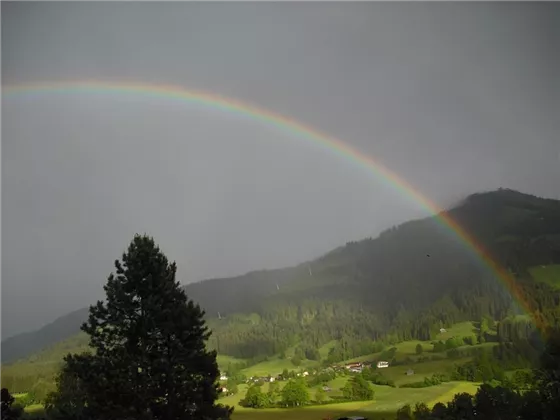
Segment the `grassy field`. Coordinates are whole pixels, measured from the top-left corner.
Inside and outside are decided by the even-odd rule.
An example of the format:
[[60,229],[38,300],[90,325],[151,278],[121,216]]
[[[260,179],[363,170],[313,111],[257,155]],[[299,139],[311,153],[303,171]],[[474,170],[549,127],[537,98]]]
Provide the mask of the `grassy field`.
[[[294,409],[268,409],[260,410],[250,409],[239,406],[239,402],[244,396],[248,388],[245,384],[239,386],[239,392],[235,395],[222,398],[218,402],[236,407],[233,420],[270,419],[286,420],[290,419],[298,420],[334,418],[344,415],[362,415],[372,419],[393,419],[397,409],[406,404],[414,404],[418,402],[424,402],[431,406],[438,402],[446,402],[452,399],[455,394],[462,392],[475,393],[478,385],[468,382],[449,382],[437,386],[424,388],[393,388],[386,386],[373,385],[375,392],[375,401],[331,404]],[[421,363],[414,363],[404,366],[394,366],[381,370],[384,376],[395,381],[398,386],[406,383],[420,381],[434,373],[443,373],[447,371],[456,363],[464,363],[469,359],[459,359],[455,360],[446,359]],[[292,369],[290,360],[276,359],[246,369],[246,374],[263,375],[280,371],[286,366]],[[349,377],[341,376],[328,383],[332,390],[327,395],[329,399],[342,396],[342,389]],[[35,405],[26,408],[26,412],[32,417],[41,413],[41,405]],[[221,363],[240,361],[236,359],[221,357]],[[404,374],[410,368],[415,371],[415,375],[409,376]],[[310,388],[310,394],[313,398],[318,387]],[[265,383],[262,391],[267,393],[269,384]],[[281,388],[286,382],[281,382]]]
[[461,322],[454,325],[448,328],[446,328],[446,332],[440,333],[436,335],[436,340],[440,340],[444,341],[450,338],[455,336],[462,337],[477,334],[478,330],[472,322]]
[[[246,391],[247,385],[239,386],[240,391],[237,395],[223,398],[218,402],[236,407],[232,420],[307,420],[335,418],[345,415],[361,415],[373,420],[380,419],[392,420],[395,416],[395,412],[405,404],[413,405],[418,402],[424,402],[431,407],[438,402],[446,402],[452,399],[456,393],[466,392],[475,394],[478,384],[468,382],[451,382],[434,387],[415,389],[406,388],[400,389],[374,385],[375,397],[373,401],[332,404],[293,409],[262,409],[256,410],[239,406],[238,403]],[[38,405],[26,407],[26,412],[31,417],[42,414],[42,406]],[[343,385],[346,378],[338,378],[330,384],[334,392]],[[265,383],[262,391],[267,391]]]
[[[454,363],[465,363],[469,359],[451,360],[446,358],[446,352],[438,353],[432,353],[432,345],[430,341],[411,340],[393,345],[397,350],[395,358],[400,362],[411,361],[410,363],[382,370],[398,384],[419,381],[435,372],[442,373],[447,371]],[[311,369],[319,366],[319,362],[311,361],[303,361],[301,366],[295,367],[290,360],[274,357],[269,360],[249,367],[242,371],[247,377],[256,376],[279,375],[284,369],[292,370]],[[435,340],[444,340],[456,336],[462,337],[475,335],[478,330],[472,322],[463,322],[454,325],[445,332],[437,335]],[[370,360],[376,360],[381,354],[380,352],[357,357],[345,362],[356,362]],[[336,342],[332,341],[326,344],[319,349],[322,358],[325,358],[329,351]],[[492,347],[497,343],[484,343],[473,346],[461,346],[459,350],[468,348],[481,347]],[[445,359],[418,363],[420,357],[430,357],[432,356],[439,357]],[[422,344],[424,350],[423,354],[419,356],[415,353],[417,344]],[[415,370],[416,375],[410,376],[403,375],[410,368]],[[290,356],[290,350],[285,353]]]
[[537,281],[549,284],[550,285],[557,289],[560,289],[560,265],[546,265],[544,266],[538,266],[530,268],[529,271],[532,277]]
[[[375,401],[330,404],[294,409],[275,409],[257,410],[244,408],[237,405],[247,391],[247,385],[240,385],[237,395],[222,398],[219,402],[236,407],[233,420],[270,419],[289,419],[298,420],[334,418],[344,415],[362,415],[372,419],[393,419],[397,409],[406,404],[425,403],[432,406],[438,401],[445,402],[451,400],[455,394],[462,392],[475,393],[478,385],[466,382],[449,382],[437,386],[425,388],[396,388],[374,385],[375,393]],[[431,343],[414,340],[394,345],[397,349],[396,358],[401,361],[407,360],[411,362],[380,370],[385,377],[394,381],[397,386],[412,382],[417,382],[436,373],[447,373],[454,365],[467,362],[470,358],[454,359],[445,358],[445,353],[433,353]],[[304,361],[301,366],[295,367],[289,358],[294,352],[288,348],[286,360],[275,357],[245,369],[243,373],[248,376],[256,376],[277,375],[285,369],[291,370],[310,369],[319,365],[317,361]],[[435,339],[444,341],[453,336],[463,337],[476,334],[477,330],[473,322],[463,322],[448,328],[446,332],[438,335]],[[49,353],[61,353],[58,348],[54,352],[50,349],[35,360],[26,362],[31,367],[44,369],[55,358]],[[342,396],[341,389],[349,378],[342,376],[328,383],[332,390],[328,394],[328,399]],[[239,363],[245,360],[219,354],[218,361],[221,370],[225,370],[230,363]],[[415,347],[420,343],[424,349],[422,356],[441,356],[441,360],[418,362]],[[34,405],[26,408],[29,417],[40,415],[42,410],[41,405]],[[335,341],[331,341],[318,349],[323,359],[327,356]],[[376,353],[351,360],[374,360],[381,353]],[[414,375],[406,376],[407,369],[414,369]],[[310,390],[310,396],[314,397],[317,387]],[[492,346],[496,343],[487,343],[477,346]],[[262,386],[265,393],[268,389],[268,383]]]
[[[463,358],[459,359],[447,359],[418,363],[413,363],[405,365],[392,366],[379,370],[386,378],[394,381],[397,386],[398,386],[408,383],[422,381],[427,377],[431,376],[435,373],[446,373],[450,371],[455,364],[462,364],[468,362],[471,358]],[[415,373],[407,377],[406,373],[408,369],[412,369]]]
[[[233,420],[283,419],[304,420],[334,418],[344,415],[363,415],[370,419],[394,419],[396,411],[405,404],[413,405],[418,402],[423,402],[431,406],[439,402],[446,402],[452,399],[455,394],[463,392],[474,394],[479,384],[474,383],[457,381],[445,383],[437,386],[424,388],[393,388],[386,386],[373,385],[375,396],[374,401],[331,404],[326,405],[294,409],[270,409],[258,410],[246,408],[239,406],[239,402],[244,396],[247,390],[248,385],[240,385],[238,394],[220,399],[221,403],[236,407]],[[456,363],[464,363],[470,359],[464,358],[455,360],[448,359],[421,363],[414,363],[404,366],[394,366],[381,370],[384,376],[395,381],[398,386],[406,383],[420,381],[434,373],[445,373]],[[335,399],[342,396],[342,388],[350,377],[346,376],[340,376],[328,383],[331,391],[327,393],[327,399],[332,401],[331,397]],[[415,374],[411,376],[404,375],[409,368],[414,369]],[[318,386],[310,389],[310,394],[313,399]],[[265,383],[262,388],[263,392],[267,392],[269,384]],[[272,362],[268,362],[270,367],[275,367]],[[286,383],[281,381],[280,388]]]
[[234,364],[237,363],[243,363],[246,361],[245,360],[226,355],[217,355],[217,361],[218,365],[221,370],[225,370],[230,363]]
[[[284,420],[306,420],[332,418],[344,415],[361,415],[373,419],[394,419],[396,411],[405,404],[413,405],[418,402],[424,402],[431,407],[438,402],[448,402],[458,393],[465,392],[475,394],[478,385],[470,382],[450,382],[437,386],[417,389],[405,388],[400,389],[374,385],[375,397],[373,401],[332,404],[294,409],[270,409],[258,410],[245,408],[238,405],[238,400],[242,397],[242,393],[220,400],[223,404],[233,405],[235,409],[233,420],[271,419]],[[345,378],[338,378],[330,384],[334,393],[338,394],[337,389],[344,384]],[[243,394],[247,388],[243,387]]]
[[[446,353],[433,353],[432,351],[433,347],[430,341],[409,340],[411,341],[402,342],[394,345],[397,350],[395,357],[399,361],[403,361],[407,359],[417,360],[419,357],[416,352],[416,347],[419,343],[423,348],[423,353],[420,357],[433,356],[446,357]],[[472,322],[463,322],[455,324],[451,327],[447,328],[446,332],[437,334],[437,335],[433,341],[445,341],[450,338],[456,336],[461,337],[477,335],[478,330]],[[377,359],[381,354],[380,352],[357,357],[349,360],[348,362],[356,362]],[[475,347],[484,346],[492,346],[496,343],[486,343]]]
[[267,361],[256,364],[247,368],[242,371],[247,377],[256,376],[278,375],[285,369],[291,370],[308,369],[319,366],[320,362],[314,361],[304,360],[301,365],[296,367],[289,359],[282,359],[275,357]]

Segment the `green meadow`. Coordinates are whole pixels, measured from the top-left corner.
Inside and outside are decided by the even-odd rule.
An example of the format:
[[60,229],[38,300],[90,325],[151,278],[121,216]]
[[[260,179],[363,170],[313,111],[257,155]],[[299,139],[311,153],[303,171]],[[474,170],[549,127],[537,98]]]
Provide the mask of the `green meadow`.
[[[431,407],[438,402],[448,402],[458,393],[465,392],[475,394],[479,384],[468,382],[450,382],[441,385],[425,388],[414,389],[410,388],[393,388],[386,386],[373,385],[375,396],[373,401],[329,404],[293,409],[254,409],[241,407],[237,404],[247,390],[246,386],[240,387],[240,393],[234,396],[222,398],[220,402],[235,406],[233,420],[266,419],[275,419],[282,420],[286,419],[300,420],[334,418],[346,415],[361,415],[373,419],[393,419],[397,410],[405,404],[413,405],[418,402],[424,402]],[[333,397],[341,394],[339,388],[344,385],[346,378],[338,378],[329,384],[332,388]],[[312,396],[315,390],[311,388],[310,392]],[[267,391],[265,383],[262,391]]]
[[555,265],[545,265],[533,267],[529,269],[529,271],[533,279],[540,282],[545,283],[557,289],[560,289],[560,264]]
[[[327,392],[327,404],[293,409],[256,409],[240,407],[239,401],[243,399],[248,388],[246,384],[238,385],[238,394],[221,398],[218,402],[236,407],[233,420],[270,419],[289,419],[298,420],[334,418],[344,415],[362,415],[372,419],[393,419],[396,411],[404,405],[422,402],[432,406],[437,402],[447,402],[460,392],[475,394],[478,384],[468,382],[449,382],[426,388],[398,388],[404,384],[421,381],[435,373],[449,373],[454,365],[468,362],[470,358],[449,359],[444,352],[434,354],[431,342],[412,340],[393,345],[396,349],[395,358],[400,364],[379,370],[385,378],[393,380],[397,387],[373,385],[375,396],[373,401],[340,403],[334,401],[342,396],[342,388],[350,376],[339,376],[328,383],[331,391]],[[246,377],[259,376],[278,375],[285,369],[292,371],[310,370],[320,366],[320,362],[305,360],[297,367],[290,361],[294,349],[287,349],[285,358],[275,357],[246,368],[241,371]],[[71,344],[78,344],[83,348],[83,338],[78,338],[75,343],[63,343],[39,353],[33,360],[26,360],[25,366],[30,369],[51,370],[58,366],[53,357],[71,349]],[[446,332],[437,335],[435,341],[447,339],[456,336],[462,337],[477,334],[477,328],[473,322],[462,322],[449,327]],[[225,355],[218,355],[217,360],[221,370],[225,371],[230,364],[245,363],[245,360]],[[26,407],[27,417],[31,418],[42,414],[42,406],[37,404]],[[332,341],[319,348],[320,358],[325,359],[336,342]],[[345,362],[369,360],[376,360],[382,353],[374,353],[349,360]],[[418,343],[422,345],[423,351],[421,355],[415,354]],[[486,343],[468,347],[489,347],[496,343]],[[312,400],[319,386],[309,389]],[[267,393],[269,384],[265,383],[262,391]],[[414,370],[414,375],[406,375],[408,370]],[[280,381],[280,388],[286,383]]]

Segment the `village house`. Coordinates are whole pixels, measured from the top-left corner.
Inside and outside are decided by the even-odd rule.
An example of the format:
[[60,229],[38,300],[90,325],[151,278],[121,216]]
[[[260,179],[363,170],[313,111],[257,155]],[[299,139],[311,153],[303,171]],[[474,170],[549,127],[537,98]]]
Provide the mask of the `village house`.
[[358,363],[350,363],[345,365],[346,369],[351,370],[349,369],[354,369],[361,368],[362,367],[362,363],[356,362]]
[[377,364],[377,368],[385,368],[389,367],[389,363],[386,361],[379,361]]

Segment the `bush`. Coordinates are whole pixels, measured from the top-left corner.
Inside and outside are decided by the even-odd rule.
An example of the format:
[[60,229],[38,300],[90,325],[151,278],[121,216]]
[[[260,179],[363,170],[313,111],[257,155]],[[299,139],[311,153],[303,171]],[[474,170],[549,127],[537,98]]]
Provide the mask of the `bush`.
[[24,408],[31,405],[35,403],[35,398],[33,394],[31,393],[25,393],[25,394],[15,397],[15,401],[14,404],[20,407]]
[[245,398],[240,401],[239,404],[244,407],[257,408],[264,408],[269,407],[270,403],[267,395],[262,392],[261,385],[255,384],[248,388]]
[[463,345],[464,343],[463,339],[462,339],[458,337],[453,337],[446,340],[445,345],[445,346],[447,350],[454,349]]
[[388,379],[383,376],[383,374],[373,369],[365,369],[361,374],[365,380],[373,383],[373,384],[385,386],[396,387],[394,381]]
[[467,337],[463,337],[463,340],[464,344],[472,346],[472,345],[476,344],[477,338],[476,336],[465,336]]
[[320,360],[320,354],[317,348],[306,348],[304,353],[306,358],[309,360],[316,360],[314,361]]
[[347,384],[342,388],[344,398],[351,401],[365,401],[372,400],[374,396],[374,392],[370,384],[364,379],[362,375],[357,375],[348,380]]
[[441,374],[433,374],[432,377],[427,377],[422,381],[414,382],[406,384],[401,385],[401,388],[422,388],[434,386],[438,385],[445,382],[449,382],[450,378],[445,375]]
[[436,353],[440,353],[446,350],[446,345],[441,340],[439,341],[434,343],[433,346],[433,352]]
[[333,371],[324,371],[308,378],[308,384],[312,387],[321,384],[326,383],[336,378],[336,373]]

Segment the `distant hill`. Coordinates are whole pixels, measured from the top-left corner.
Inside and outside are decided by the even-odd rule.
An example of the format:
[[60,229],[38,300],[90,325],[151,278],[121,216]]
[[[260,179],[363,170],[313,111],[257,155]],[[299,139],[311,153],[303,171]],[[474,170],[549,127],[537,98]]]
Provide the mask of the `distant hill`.
[[87,319],[89,308],[83,308],[56,319],[55,321],[35,331],[27,333],[19,334],[4,340],[1,344],[2,356],[2,363],[6,363],[17,359],[24,358],[31,354],[76,334],[79,330],[82,323]]
[[[222,353],[242,358],[256,358],[278,353],[298,343],[302,343],[302,349],[316,348],[326,342],[351,337],[365,337],[369,340],[426,339],[442,325],[488,316],[500,320],[515,311],[508,293],[476,256],[434,216],[390,228],[377,237],[346,244],[313,261],[284,269],[257,271],[233,278],[212,279],[187,285],[185,289],[190,298],[200,303],[214,332],[210,344]],[[550,296],[546,282],[532,282],[531,267],[560,263],[560,201],[540,198],[510,190],[498,190],[469,196],[447,213],[485,247],[497,261],[516,276],[530,299],[537,302],[545,295]],[[2,342],[2,363],[22,358],[78,333],[80,324],[88,317],[86,308],[60,318],[40,330],[16,336]],[[560,317],[552,302],[540,311],[552,320]]]

